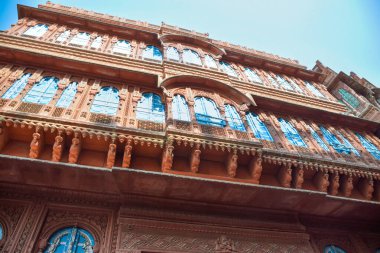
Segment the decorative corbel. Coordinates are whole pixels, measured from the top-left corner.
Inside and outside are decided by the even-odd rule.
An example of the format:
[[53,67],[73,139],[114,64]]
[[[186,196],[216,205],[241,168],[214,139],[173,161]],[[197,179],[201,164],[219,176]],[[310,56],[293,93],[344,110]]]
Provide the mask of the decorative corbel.
[[259,150],[255,153],[257,154],[251,159],[249,166],[249,170],[252,177],[253,183],[258,184],[259,184],[262,172],[262,152],[263,151]]
[[346,175],[343,177],[342,184],[342,192],[345,197],[350,197],[352,193],[353,187],[353,179],[351,173],[350,175]]
[[235,177],[238,165],[238,158],[237,151],[235,148],[233,151],[229,153],[227,160],[227,171],[229,176],[231,177]]
[[314,183],[318,190],[319,191],[323,192],[327,192],[329,184],[329,174],[325,172],[321,171],[318,171],[314,176]]
[[58,162],[61,160],[62,154],[64,147],[64,138],[61,136],[63,131],[59,129],[58,134],[55,138],[55,142],[54,143],[52,152],[52,156],[51,160],[54,162]]
[[75,132],[74,134],[74,138],[72,139],[72,143],[69,150],[69,157],[68,162],[73,164],[77,163],[79,155],[81,150],[82,144],[81,135],[79,132]]
[[163,172],[167,172],[171,170],[172,168],[174,154],[173,153],[174,148],[173,143],[173,138],[169,137],[166,143],[166,146],[163,152],[162,157],[162,161],[161,168]]
[[123,160],[122,165],[123,168],[127,168],[130,167],[132,151],[132,137],[129,136],[126,143],[124,150]]
[[36,159],[40,156],[42,149],[44,145],[43,130],[42,132],[39,126],[36,127],[36,131],[37,132],[33,133],[33,138],[30,144],[30,148],[29,155],[30,158]]
[[334,195],[334,196],[338,194],[340,184],[339,179],[340,179],[339,174],[340,173],[336,172],[330,177],[329,193],[330,195]]
[[115,143],[115,137],[113,137],[110,144],[109,145],[109,149],[107,155],[106,167],[111,169],[114,165],[116,156],[116,149],[117,147]]
[[304,181],[304,172],[303,168],[297,168],[292,171],[293,177],[292,179],[293,187],[297,189],[301,189]]
[[278,174],[278,180],[281,186],[288,188],[291,186],[292,175],[292,171],[291,164],[289,163],[285,163],[287,164],[283,164]]
[[358,186],[361,193],[366,200],[371,200],[373,195],[374,190],[374,186],[373,179],[371,178],[364,178],[362,179],[361,179]]
[[197,173],[199,169],[200,159],[201,152],[200,148],[200,144],[198,143],[197,143],[192,151],[190,159],[190,168],[193,173]]

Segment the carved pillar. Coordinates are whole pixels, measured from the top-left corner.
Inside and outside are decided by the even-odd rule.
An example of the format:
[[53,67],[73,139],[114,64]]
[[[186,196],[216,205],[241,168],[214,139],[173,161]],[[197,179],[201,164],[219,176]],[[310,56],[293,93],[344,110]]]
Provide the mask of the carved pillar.
[[336,172],[334,174],[330,176],[330,178],[329,191],[328,191],[330,195],[334,195],[334,196],[338,194],[340,184],[339,179],[340,179],[339,174],[340,173]]
[[193,150],[192,151],[190,158],[190,168],[193,173],[197,173],[199,169],[200,159],[201,152],[200,148],[200,144],[196,144]]
[[74,138],[72,139],[72,143],[69,150],[69,155],[68,162],[74,164],[78,162],[78,160],[80,153],[82,145],[82,141],[81,136],[79,132],[75,132],[74,134]]
[[226,164],[227,172],[230,178],[231,177],[235,177],[236,175],[238,164],[238,157],[237,152],[236,150],[232,150],[234,151],[230,152],[227,158]]
[[50,159],[54,162],[59,162],[61,159],[64,147],[64,139],[62,136],[62,132],[64,131],[59,131],[57,136],[55,137],[55,141],[53,146],[52,155],[52,159]]
[[123,168],[129,168],[131,163],[132,147],[132,139],[133,138],[129,137],[126,142],[126,144],[124,150],[123,160],[122,165]]
[[373,196],[374,189],[374,185],[373,180],[372,178],[363,178],[359,181],[358,188],[359,190],[363,196],[366,200],[371,200]]
[[107,52],[107,48],[111,40],[110,40],[108,35],[104,35],[102,38],[102,42],[100,48],[98,50],[101,52],[105,53]]
[[252,179],[253,183],[258,184],[260,183],[260,179],[262,174],[262,152],[261,150],[257,150],[256,155],[253,157],[252,158],[249,165],[249,169]]
[[279,171],[278,176],[278,180],[281,186],[284,187],[288,188],[291,186],[292,174],[291,163],[286,163],[288,164],[283,164]]
[[327,192],[329,184],[329,175],[327,172],[319,171],[314,176],[313,180],[315,185],[318,190],[319,191],[323,192]]
[[173,143],[173,139],[169,137],[166,143],[166,145],[163,151],[162,158],[161,168],[163,172],[167,172],[171,170],[172,168],[174,154],[173,153],[174,148]]
[[114,166],[116,155],[116,148],[117,148],[116,144],[114,144],[115,139],[113,139],[111,143],[110,145],[109,143],[109,148],[108,150],[106,163],[106,167],[110,169]]
[[353,179],[351,175],[345,175],[342,179],[342,185],[341,187],[343,196],[346,197],[350,197],[352,193],[353,187]]
[[49,25],[48,30],[44,35],[40,37],[40,40],[47,41],[48,41],[53,37],[55,33],[58,28],[59,27],[55,24],[51,24],[53,25]]
[[38,159],[43,150],[44,144],[44,138],[43,131],[38,127],[36,127],[36,131],[37,132],[33,133],[33,138],[30,144],[29,158]]
[[292,170],[292,186],[297,189],[302,189],[303,184],[304,180],[304,172],[302,164],[301,166],[297,168]]

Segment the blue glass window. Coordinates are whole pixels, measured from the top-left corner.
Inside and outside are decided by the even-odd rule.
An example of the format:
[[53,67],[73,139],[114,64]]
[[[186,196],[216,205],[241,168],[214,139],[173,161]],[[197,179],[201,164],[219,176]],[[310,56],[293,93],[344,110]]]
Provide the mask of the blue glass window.
[[161,98],[159,95],[152,93],[144,93],[141,98],[137,105],[136,112],[136,118],[140,120],[144,120],[163,123],[165,119],[165,111],[163,103],[161,102]]
[[265,72],[266,74],[266,76],[271,85],[277,88],[279,87],[278,83],[276,82],[270,74]]
[[204,60],[205,58],[205,64],[207,67],[217,69],[217,65],[215,60],[214,59],[214,58],[207,54],[206,53]]
[[356,135],[359,139],[362,145],[372,156],[378,160],[380,160],[380,152],[378,148],[371,142],[367,139],[358,133],[355,133]]
[[198,54],[198,53],[193,50],[189,49],[184,49],[183,52],[183,60],[185,63],[189,63],[198,65],[202,65],[201,60]]
[[271,141],[273,141],[273,139],[269,131],[264,123],[264,122],[261,121],[258,115],[252,112],[248,112],[246,115],[247,120],[248,124],[252,130],[256,138]]
[[357,108],[360,104],[360,101],[353,95],[349,92],[344,89],[339,89],[338,91],[342,97],[342,99],[352,106],[353,108]]
[[309,82],[307,81],[303,81],[306,83],[306,87],[316,96],[320,97],[324,97],[324,95],[313,85]]
[[284,88],[288,90],[294,90],[293,88],[287,80],[280,75],[276,75],[277,83]]
[[339,153],[351,154],[351,150],[344,145],[339,141],[337,137],[328,130],[322,126],[320,126],[320,129],[325,139],[329,144],[331,146]]
[[143,56],[142,54],[143,59],[150,59],[160,61],[162,61],[162,54],[160,50],[156,47],[152,45],[148,45],[143,52]]
[[120,40],[116,42],[113,47],[113,53],[117,53],[121,54],[128,55],[131,53],[131,46],[129,41],[124,40]]
[[69,30],[65,30],[67,31],[62,32],[59,36],[56,41],[61,43],[65,42],[70,35],[71,31]]
[[298,85],[295,81],[290,78],[289,77],[290,84],[294,87],[292,88],[296,88],[294,89],[300,93],[304,93],[304,92]]
[[29,28],[27,31],[25,31],[23,35],[31,36],[35,37],[39,37],[43,36],[48,29],[48,25],[44,24],[38,24],[34,26]]
[[242,131],[246,131],[244,124],[240,116],[235,107],[229,104],[225,104],[225,110],[226,118],[228,122],[231,129]]
[[198,122],[198,123],[206,125],[211,125],[215,126],[222,127],[226,126],[226,123],[224,119],[222,119],[219,111],[214,101],[208,98],[204,97],[195,97],[194,101],[195,101],[194,109],[195,111],[195,115]]
[[93,41],[91,44],[91,48],[94,49],[99,49],[101,47],[102,43],[102,38],[101,36],[97,36]]
[[306,143],[303,140],[296,128],[289,122],[281,118],[278,119],[281,129],[290,143],[293,145],[304,147],[307,147]]
[[220,65],[223,71],[224,72],[229,75],[235,77],[237,77],[237,74],[230,64],[226,62],[220,61]]
[[309,128],[313,137],[317,142],[320,146],[321,147],[326,151],[329,151],[329,149],[325,142],[322,139],[314,129],[309,126]]
[[28,79],[33,75],[30,73],[25,73],[20,79],[16,80],[8,90],[3,94],[2,98],[7,99],[12,99],[16,97],[25,87],[28,81]]
[[255,70],[251,69],[246,67],[245,69],[245,73],[249,80],[253,82],[262,83],[262,81],[260,77],[258,75]]
[[91,107],[90,112],[95,113],[111,115],[116,115],[119,105],[119,90],[113,87],[107,86],[103,87],[102,87],[95,97],[93,103]]
[[166,53],[167,51],[167,59],[177,61],[179,61],[179,54],[177,48],[173,47],[169,46],[171,47],[168,47]]
[[67,108],[69,107],[75,96],[77,91],[77,87],[78,83],[77,82],[73,82],[69,84],[63,92],[60,98],[56,104],[56,107]]
[[67,228],[61,229],[55,232],[49,239],[48,244],[44,252],[45,253],[64,253],[68,252],[75,253],[93,253],[93,248],[95,244],[94,237],[88,231],[81,228],[73,227],[69,227]]
[[346,251],[339,247],[334,245],[328,245],[330,246],[326,246],[324,249],[323,253],[346,253]]
[[174,96],[172,103],[172,107],[173,119],[177,120],[186,121],[190,121],[190,115],[188,105],[184,97],[178,94]]
[[23,99],[23,102],[42,104],[48,104],[52,99],[56,92],[58,88],[58,85],[59,79],[55,77],[44,77],[37,83],[36,83],[26,95]]
[[355,155],[360,156],[360,154],[354,147],[342,134],[338,132],[339,137],[343,140],[343,144],[352,151]]
[[77,34],[76,34],[70,42],[70,44],[81,46],[86,46],[88,43],[90,38],[90,34],[85,32],[81,32]]

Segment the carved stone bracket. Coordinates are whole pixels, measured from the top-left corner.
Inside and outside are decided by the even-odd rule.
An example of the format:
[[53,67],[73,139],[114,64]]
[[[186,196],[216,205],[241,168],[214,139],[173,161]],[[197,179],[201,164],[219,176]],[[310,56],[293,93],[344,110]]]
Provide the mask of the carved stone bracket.
[[323,192],[327,192],[329,184],[329,174],[325,172],[321,171],[318,171],[314,176],[314,183],[318,190]]
[[291,164],[289,163],[282,165],[282,166],[278,173],[278,180],[281,186],[288,188],[291,186],[292,175],[292,171]]
[[255,153],[257,154],[251,159],[249,166],[249,170],[254,184],[259,184],[262,172],[262,152],[263,151],[259,150]]
[[163,172],[167,172],[171,170],[172,168],[174,154],[173,153],[174,148],[173,143],[173,139],[170,137],[169,137],[166,143],[166,145],[162,155],[162,161],[161,168]]
[[201,155],[200,144],[196,144],[195,148],[192,151],[190,159],[190,166],[191,170],[193,173],[197,173],[199,169],[199,165],[201,160],[200,155]]
[[70,147],[69,153],[69,157],[68,162],[73,164],[77,163],[81,149],[82,145],[81,135],[77,132],[74,134],[74,138],[72,139],[72,143]]
[[235,177],[236,175],[238,164],[238,157],[237,152],[236,150],[232,150],[234,151],[229,154],[226,162],[227,172],[229,176],[230,177]]

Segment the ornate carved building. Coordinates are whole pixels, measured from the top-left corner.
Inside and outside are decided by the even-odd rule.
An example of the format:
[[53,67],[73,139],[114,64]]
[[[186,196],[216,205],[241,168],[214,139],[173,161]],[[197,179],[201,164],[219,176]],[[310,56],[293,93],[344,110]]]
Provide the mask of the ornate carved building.
[[[378,93],[368,82],[355,76],[337,75],[318,63],[313,71],[293,60],[211,39],[208,35],[164,24],[159,26],[55,4],[49,2],[36,8],[18,5],[19,21],[8,30],[0,33],[0,248],[0,252],[152,253],[261,252],[298,253],[321,252],[327,253],[380,252],[380,148],[378,116],[373,113]],[[353,106],[352,113],[347,113],[347,106]],[[334,96],[343,98],[343,105]]]

